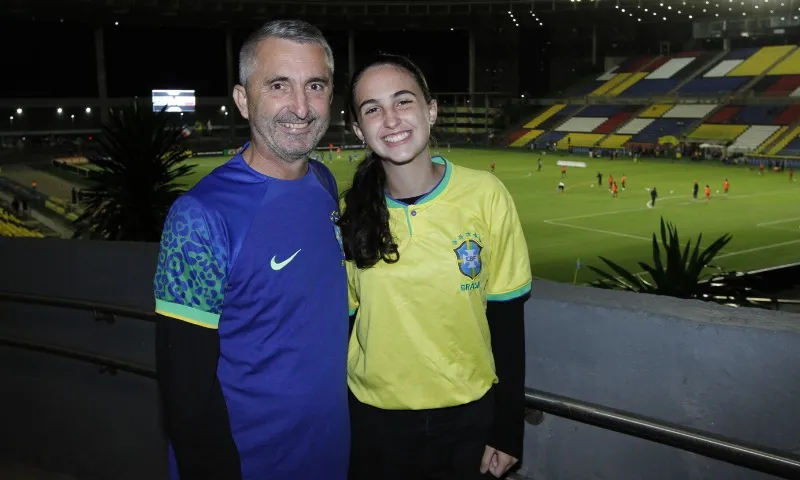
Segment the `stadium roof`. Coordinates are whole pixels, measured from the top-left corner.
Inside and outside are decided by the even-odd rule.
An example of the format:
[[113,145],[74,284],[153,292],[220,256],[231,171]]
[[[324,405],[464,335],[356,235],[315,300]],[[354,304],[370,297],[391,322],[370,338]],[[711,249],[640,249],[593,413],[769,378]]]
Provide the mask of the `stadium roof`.
[[119,21],[128,24],[219,26],[258,23],[274,18],[304,18],[316,24],[333,28],[364,27],[392,27],[463,28],[471,25],[492,26],[542,26],[549,20],[560,23],[565,21],[583,23],[617,21],[625,17],[630,21],[652,22],[736,18],[776,15],[793,17],[800,14],[800,0],[7,0],[10,5],[0,11],[0,19],[59,21],[63,20],[97,22]]

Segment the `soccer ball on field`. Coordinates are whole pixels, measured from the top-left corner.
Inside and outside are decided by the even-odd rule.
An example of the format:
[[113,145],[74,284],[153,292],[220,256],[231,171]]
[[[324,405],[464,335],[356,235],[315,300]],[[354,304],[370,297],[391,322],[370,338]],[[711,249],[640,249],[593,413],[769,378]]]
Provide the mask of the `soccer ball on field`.
[[670,194],[674,194],[674,190],[672,190],[671,189]]
[[718,190],[716,190],[716,193],[718,194],[721,192]]
[[652,208],[652,202],[650,201],[649,200],[646,204],[646,205],[648,208]]

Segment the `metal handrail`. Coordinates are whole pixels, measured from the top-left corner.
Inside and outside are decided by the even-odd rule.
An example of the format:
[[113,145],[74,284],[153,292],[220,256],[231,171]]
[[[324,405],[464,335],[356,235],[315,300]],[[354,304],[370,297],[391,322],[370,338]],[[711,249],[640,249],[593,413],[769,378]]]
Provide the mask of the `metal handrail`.
[[65,358],[69,358],[93,364],[102,367],[110,372],[123,371],[149,378],[156,378],[156,373],[155,369],[139,364],[119,360],[103,355],[73,349],[61,346],[50,344],[33,342],[28,340],[10,337],[0,336],[0,345],[10,346],[27,350],[51,354]]
[[156,316],[154,312],[131,307],[121,306],[107,303],[76,299],[64,297],[49,296],[12,292],[0,292],[0,301],[8,301],[20,303],[50,306],[106,313],[155,322]]
[[531,408],[567,419],[666,445],[738,466],[788,479],[800,479],[800,457],[784,452],[727,438],[685,426],[654,419],[632,413],[533,389],[525,388],[526,405]]
[[[800,479],[800,457],[793,454],[742,442],[681,425],[663,421],[612,408],[538,390],[526,388],[525,395],[526,406],[549,414],[673,447],[738,466],[788,479]],[[150,378],[156,378],[157,373],[155,369],[139,364],[118,360],[102,355],[50,344],[38,343],[23,339],[0,336],[0,344],[60,356],[94,364],[113,371],[123,371]],[[151,321],[155,321],[155,313],[147,311],[104,303],[57,297],[5,292],[0,292],[0,301],[10,301],[116,314]]]

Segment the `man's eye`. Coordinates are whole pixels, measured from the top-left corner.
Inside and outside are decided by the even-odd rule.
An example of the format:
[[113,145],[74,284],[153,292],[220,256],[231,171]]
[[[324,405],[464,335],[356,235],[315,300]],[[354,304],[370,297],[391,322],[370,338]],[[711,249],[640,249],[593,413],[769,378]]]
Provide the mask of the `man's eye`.
[[371,114],[377,111],[377,108],[373,108],[375,107],[371,108],[370,108],[365,111],[364,114],[367,115]]
[[324,85],[319,83],[315,83],[310,86],[311,89],[315,91],[323,91],[325,87]]

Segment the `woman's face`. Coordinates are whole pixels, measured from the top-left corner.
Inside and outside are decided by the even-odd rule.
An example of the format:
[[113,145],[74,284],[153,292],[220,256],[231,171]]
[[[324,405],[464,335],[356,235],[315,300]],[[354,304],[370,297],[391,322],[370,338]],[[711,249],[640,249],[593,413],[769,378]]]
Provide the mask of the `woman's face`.
[[391,65],[380,65],[368,69],[361,76],[356,85],[354,92],[354,99],[358,122],[354,127],[356,135],[370,147],[378,156],[397,164],[408,163],[427,151],[431,125],[435,122],[437,110],[435,100],[427,103],[420,87],[411,74],[403,68]]

